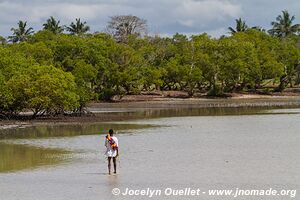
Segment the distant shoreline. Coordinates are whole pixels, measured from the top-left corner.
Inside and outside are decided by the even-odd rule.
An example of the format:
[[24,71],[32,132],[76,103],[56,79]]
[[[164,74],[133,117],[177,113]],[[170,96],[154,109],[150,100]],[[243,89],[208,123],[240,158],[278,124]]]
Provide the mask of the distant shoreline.
[[42,125],[46,124],[53,125],[69,124],[88,123],[114,122],[119,121],[125,121],[138,119],[139,118],[129,115],[120,115],[115,113],[121,113],[134,112],[153,109],[154,110],[172,109],[181,108],[238,108],[247,107],[256,108],[263,107],[300,107],[300,93],[291,93],[287,95],[268,95],[246,94],[236,94],[232,97],[226,98],[190,98],[168,97],[163,97],[159,95],[128,95],[117,101],[111,102],[92,102],[87,105],[88,114],[83,114],[80,116],[68,116],[44,117],[31,120],[0,120],[0,129],[19,128],[23,128],[29,126]]

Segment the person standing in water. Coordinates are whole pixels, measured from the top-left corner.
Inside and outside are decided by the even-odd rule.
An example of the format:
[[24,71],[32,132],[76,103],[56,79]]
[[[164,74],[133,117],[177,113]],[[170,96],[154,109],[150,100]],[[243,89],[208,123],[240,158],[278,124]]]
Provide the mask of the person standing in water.
[[117,169],[116,160],[119,154],[118,147],[119,147],[118,142],[118,140],[116,136],[114,136],[114,130],[110,128],[109,133],[106,137],[105,143],[106,149],[107,147],[105,155],[107,156],[108,160],[108,171],[110,175],[111,173],[111,160],[113,160],[114,170],[114,174],[118,173],[117,172],[116,167]]

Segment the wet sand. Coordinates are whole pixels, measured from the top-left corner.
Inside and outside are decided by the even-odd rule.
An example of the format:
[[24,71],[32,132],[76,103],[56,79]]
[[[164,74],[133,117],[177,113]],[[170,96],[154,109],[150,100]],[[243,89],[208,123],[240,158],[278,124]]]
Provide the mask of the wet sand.
[[[104,199],[150,199],[141,197],[121,196],[112,196],[111,189],[118,187],[123,191],[128,187],[132,189],[163,189],[169,187],[178,189],[187,187],[198,188],[202,190],[217,189],[291,189],[300,189],[300,161],[299,157],[300,147],[300,136],[299,109],[295,109],[294,115],[289,109],[286,112],[274,111],[267,115],[217,116],[206,116],[180,117],[140,120],[131,123],[138,124],[148,124],[157,125],[157,127],[136,130],[118,135],[120,143],[120,167],[119,174],[115,176],[106,175],[106,164],[104,156],[103,136],[95,135],[90,135],[62,138],[20,139],[18,143],[45,147],[62,148],[74,152],[71,157],[72,162],[54,167],[45,167],[33,170],[11,173],[0,174],[0,195],[7,200],[20,199],[24,200],[41,199],[46,200],[79,199],[95,200]],[[204,195],[188,198],[159,196],[152,199],[242,199],[283,200],[292,198],[279,196],[271,197],[267,196],[255,197],[246,196],[237,198],[230,196],[215,197]]]

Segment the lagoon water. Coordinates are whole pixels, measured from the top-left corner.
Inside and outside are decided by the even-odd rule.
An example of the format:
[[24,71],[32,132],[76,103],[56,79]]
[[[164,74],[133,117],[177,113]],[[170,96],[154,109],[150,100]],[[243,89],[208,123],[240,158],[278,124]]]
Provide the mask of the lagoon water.
[[[211,196],[207,194],[208,190],[221,189],[249,189],[267,190],[271,188],[278,190],[300,190],[300,109],[278,109],[274,110],[248,109],[215,110],[187,109],[178,110],[150,112],[156,117],[150,117],[128,122],[99,124],[63,125],[53,125],[33,127],[15,130],[2,130],[0,144],[0,199],[11,200],[32,200],[36,199],[53,200],[72,199],[76,200],[137,199],[150,199],[146,196],[112,196],[112,189],[118,188],[123,192],[130,190],[162,190],[162,194],[151,198],[154,199],[291,199],[291,196],[240,196],[236,198],[232,196]],[[106,161],[104,155],[104,141],[105,135],[101,134],[111,127],[117,129],[120,146],[119,170],[117,175],[107,175]],[[198,196],[165,196],[164,191],[167,187],[175,190],[189,188],[204,191]],[[300,199],[299,194],[293,199]]]

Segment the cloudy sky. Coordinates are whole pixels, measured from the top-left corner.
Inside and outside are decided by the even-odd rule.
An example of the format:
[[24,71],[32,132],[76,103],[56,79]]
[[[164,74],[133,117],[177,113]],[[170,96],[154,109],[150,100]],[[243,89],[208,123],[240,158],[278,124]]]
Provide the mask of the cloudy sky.
[[270,23],[282,10],[287,9],[292,14],[296,16],[296,22],[300,22],[300,0],[195,0],[0,0],[0,35],[6,36],[10,35],[10,29],[16,25],[19,20],[23,20],[28,21],[28,24],[36,30],[40,30],[42,25],[49,16],[53,16],[58,19],[64,24],[70,24],[76,17],[80,17],[90,25],[92,31],[103,31],[110,16],[117,15],[131,14],[138,16],[147,20],[150,34],[159,34],[165,36],[170,36],[177,32],[191,35],[206,32],[214,36],[219,36],[228,32],[227,28],[234,25],[234,19],[241,17],[246,20],[248,26],[254,26],[258,25],[266,28],[270,28]]

